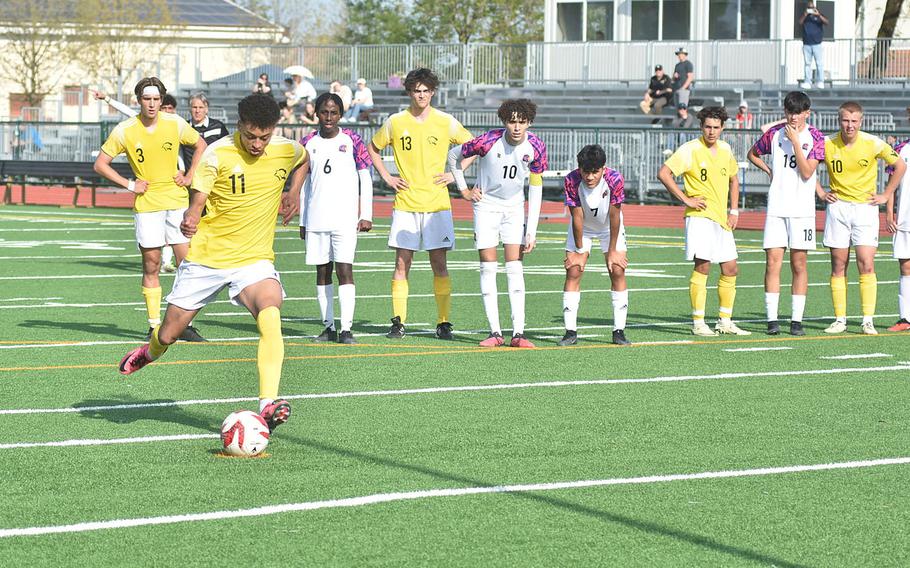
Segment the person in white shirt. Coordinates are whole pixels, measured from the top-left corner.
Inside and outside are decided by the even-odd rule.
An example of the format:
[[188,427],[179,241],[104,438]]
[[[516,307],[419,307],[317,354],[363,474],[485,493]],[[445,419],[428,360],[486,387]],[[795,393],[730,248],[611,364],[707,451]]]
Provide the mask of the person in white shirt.
[[353,93],[349,87],[336,80],[336,81],[331,82],[329,92],[336,94],[340,97],[343,103],[343,113],[348,111],[352,103]]
[[293,97],[295,105],[301,102],[312,101],[317,97],[317,92],[311,83],[306,79],[299,75],[292,75],[293,91]]
[[350,107],[344,116],[344,122],[356,122],[359,116],[362,112],[371,110],[374,106],[373,95],[371,90],[366,85],[366,80],[363,78],[359,78],[356,83],[357,89],[355,93]]
[[[352,269],[358,232],[369,232],[372,228],[372,191],[371,160],[362,139],[355,132],[337,127],[341,118],[342,100],[336,93],[324,93],[315,100],[320,127],[300,140],[311,159],[303,167],[308,169],[305,187],[301,195],[300,216],[300,237],[306,240],[306,263],[317,267],[317,297],[324,328],[317,341],[336,341],[347,344],[356,343],[351,332],[355,303],[355,288]],[[334,317],[334,293],[332,277],[333,264],[339,282],[338,293],[341,312],[341,333],[336,333]]]

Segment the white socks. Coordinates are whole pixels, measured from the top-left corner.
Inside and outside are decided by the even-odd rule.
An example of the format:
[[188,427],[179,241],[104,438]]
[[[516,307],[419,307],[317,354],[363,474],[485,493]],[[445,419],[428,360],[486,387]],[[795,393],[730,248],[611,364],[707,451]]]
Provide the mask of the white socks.
[[899,310],[900,318],[910,321],[910,275],[905,276],[901,275],[899,281]]
[[355,304],[355,286],[353,283],[338,286],[338,294],[340,307],[341,327],[341,331],[350,331],[352,326]]
[[166,245],[162,248],[162,252],[160,265],[163,266],[173,263],[174,256],[174,252],[172,246]]
[[[767,319],[770,322],[779,320],[779,293],[766,292],[765,296]],[[802,321],[806,303],[806,295],[797,295],[795,294],[791,296],[792,310],[791,321],[798,322]]]
[[774,322],[778,320],[779,304],[779,299],[780,295],[779,292],[766,292],[765,297],[767,320],[769,322]]
[[316,285],[316,295],[324,327],[328,328],[335,329],[334,316],[334,288],[332,283],[325,285]]
[[577,316],[580,299],[580,292],[574,292],[564,291],[563,296],[563,312],[565,328],[568,331],[577,331]]
[[806,295],[791,295],[792,305],[792,310],[791,321],[798,322],[802,321],[806,303]]
[[613,330],[624,330],[626,324],[628,309],[628,290],[611,292],[614,320]]
[[498,307],[498,295],[496,278],[497,270],[497,262],[480,262],[480,286],[483,305],[490,327],[491,333],[497,333],[501,334],[501,328]]
[[508,291],[510,302],[512,318],[513,335],[520,334],[524,334],[525,320],[525,284],[523,274],[523,267],[521,261],[511,261],[505,263],[507,277]]

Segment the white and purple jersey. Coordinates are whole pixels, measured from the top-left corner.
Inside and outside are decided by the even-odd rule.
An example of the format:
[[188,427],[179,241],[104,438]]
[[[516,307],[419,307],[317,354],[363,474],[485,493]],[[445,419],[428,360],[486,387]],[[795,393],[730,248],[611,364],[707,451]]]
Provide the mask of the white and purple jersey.
[[504,129],[495,129],[462,144],[462,157],[480,156],[480,169],[477,182],[483,193],[483,198],[475,204],[475,208],[502,210],[522,206],[524,202],[524,186],[531,174],[542,174],[548,166],[546,145],[532,133],[528,133],[524,142],[514,146],[507,142]]
[[348,129],[341,129],[335,137],[323,138],[317,129],[300,140],[309,155],[309,173],[301,197],[300,225],[312,231],[356,230],[359,218],[371,219],[371,210],[368,215],[363,211],[358,212],[359,193],[368,191],[372,197],[372,188],[361,188],[362,172],[369,174],[372,163],[362,140],[358,134]]
[[[766,131],[752,147],[758,156],[771,154],[771,163],[772,179],[767,200],[767,215],[786,218],[797,217],[815,217],[816,175],[814,171],[808,180],[803,180],[799,172],[792,144],[785,134],[785,124],[778,124]],[[799,133],[800,146],[807,160],[812,159],[823,162],[825,158],[825,146],[824,135],[812,126],[808,126]]]
[[[899,186],[895,210],[897,216],[898,230],[903,231],[910,231],[910,175],[905,174]],[[894,150],[906,164],[910,165],[910,138],[898,143],[894,146]],[[890,175],[894,172],[893,166],[887,166],[885,172]]]
[[564,181],[565,197],[565,205],[569,207],[581,207],[584,215],[584,230],[599,233],[609,230],[610,226],[608,213],[610,205],[621,205],[624,201],[624,179],[619,171],[605,167],[603,177],[596,187],[590,188],[586,185],[579,170],[574,170],[567,175]]

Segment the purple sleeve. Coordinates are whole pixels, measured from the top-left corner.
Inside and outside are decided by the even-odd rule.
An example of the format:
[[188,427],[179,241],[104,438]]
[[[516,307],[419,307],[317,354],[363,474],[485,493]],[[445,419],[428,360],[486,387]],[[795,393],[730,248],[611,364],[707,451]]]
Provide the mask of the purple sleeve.
[[347,129],[341,130],[351,138],[353,147],[352,151],[355,163],[356,169],[361,170],[368,169],[372,166],[372,162],[365,145],[359,135],[354,131]]
[[[910,138],[905,140],[898,143],[893,147],[895,152],[899,155],[904,147],[910,142]],[[890,175],[894,172],[894,165],[889,165],[885,167],[885,172]]]
[[574,170],[566,176],[564,181],[565,199],[565,205],[571,207],[576,207],[580,206],[580,200],[578,191],[579,185],[581,181],[581,177],[578,170]]
[[304,146],[314,137],[318,134],[318,130],[313,130],[313,131],[307,134],[302,138],[299,141],[300,144]]
[[528,139],[534,150],[534,156],[529,165],[530,172],[537,174],[542,174],[548,169],[548,161],[546,145],[536,136],[529,133],[528,135]]
[[807,155],[807,159],[814,159],[823,162],[825,159],[825,135],[815,128],[810,126],[809,129],[813,141],[811,149]]
[[467,142],[462,145],[462,157],[465,158],[477,155],[481,157],[485,156],[490,149],[504,134],[504,129],[496,129],[487,132]]
[[610,192],[610,205],[618,205],[624,203],[624,179],[619,171],[609,168],[605,168],[605,174]]
[[752,148],[758,156],[770,154],[772,149],[772,140],[775,133],[785,126],[781,124],[768,129],[755,143]]

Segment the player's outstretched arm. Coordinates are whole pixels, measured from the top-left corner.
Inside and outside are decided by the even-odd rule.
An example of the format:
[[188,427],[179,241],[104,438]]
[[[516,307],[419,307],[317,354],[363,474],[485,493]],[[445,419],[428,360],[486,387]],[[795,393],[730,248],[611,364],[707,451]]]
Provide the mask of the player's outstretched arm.
[[379,149],[371,142],[367,147],[367,151],[375,168],[384,182],[396,191],[396,192],[408,189],[408,182],[402,178],[391,175],[385,166]]
[[93,166],[94,171],[105,178],[135,194],[141,194],[145,192],[147,188],[147,181],[143,180],[137,180],[133,181],[126,178],[119,174],[111,165],[113,158],[105,152],[101,150]]
[[679,187],[676,183],[672,171],[666,165],[662,165],[658,173],[658,179],[673,196],[688,207],[699,210],[703,210],[707,207],[704,198],[700,197],[689,198]]
[[731,230],[735,229],[738,223],[739,217],[738,205],[740,192],[740,186],[738,176],[734,175],[729,178],[729,200],[730,208],[727,222],[728,226]]

